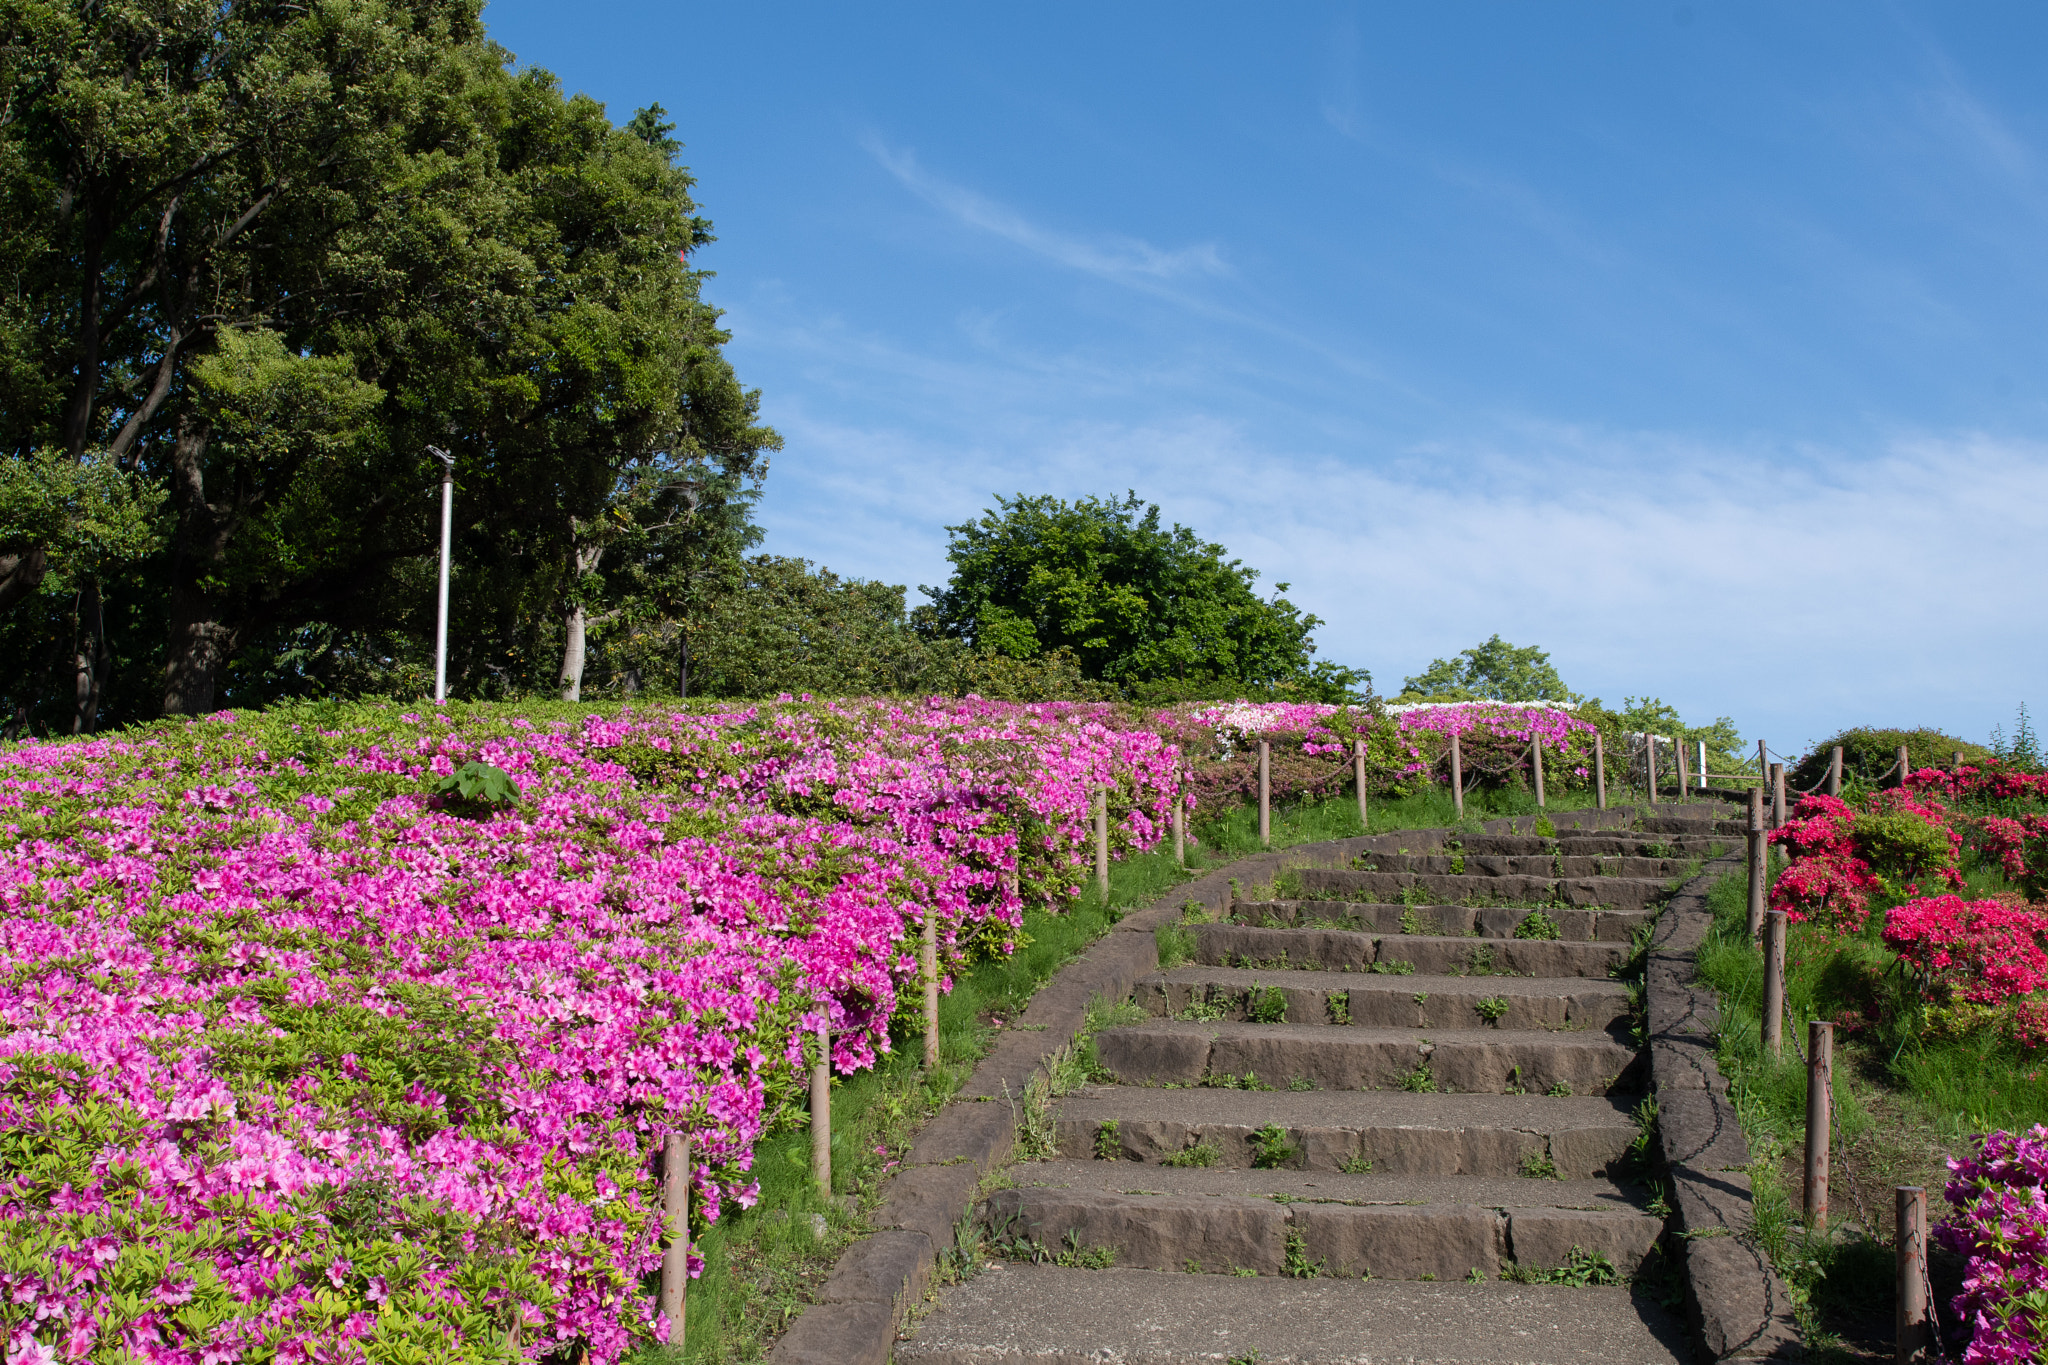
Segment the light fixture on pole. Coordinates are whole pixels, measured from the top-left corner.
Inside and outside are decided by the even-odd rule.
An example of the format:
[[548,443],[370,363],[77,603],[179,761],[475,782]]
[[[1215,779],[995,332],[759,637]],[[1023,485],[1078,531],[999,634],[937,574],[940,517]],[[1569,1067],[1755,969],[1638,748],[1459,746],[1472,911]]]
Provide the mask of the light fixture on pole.
[[453,456],[445,450],[431,445],[426,449],[443,463],[441,526],[441,546],[438,580],[438,606],[434,700],[438,703],[446,701],[446,663],[451,544],[452,538]]

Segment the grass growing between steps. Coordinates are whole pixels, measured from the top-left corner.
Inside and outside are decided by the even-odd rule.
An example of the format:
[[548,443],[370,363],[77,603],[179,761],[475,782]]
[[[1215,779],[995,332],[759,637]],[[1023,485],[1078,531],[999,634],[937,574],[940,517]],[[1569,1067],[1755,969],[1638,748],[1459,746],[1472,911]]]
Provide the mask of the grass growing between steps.
[[[1745,877],[1736,873],[1719,879],[1708,895],[1715,922],[1698,958],[1700,976],[1721,995],[1720,1062],[1752,1148],[1756,1235],[1797,1297],[1811,1359],[1826,1363],[1888,1358],[1893,1304],[1893,1185],[1926,1187],[1932,1220],[1944,1215],[1945,1158],[1964,1149],[1971,1134],[2048,1122],[2048,1064],[1987,1033],[1944,1038],[1924,1028],[1881,940],[1882,909],[1874,909],[1865,934],[1842,936],[1800,923],[1788,927],[1785,1044],[1777,1059],[1764,1054],[1760,1041],[1763,956],[1747,939]],[[1806,1076],[1800,1054],[1811,1018],[1836,1020],[1830,1231],[1811,1233],[1801,1222]],[[2001,890],[1982,869],[1973,869],[1971,896]],[[1939,1314],[1948,1321],[1947,1290],[1937,1277]]]
[[754,1172],[760,1182],[760,1199],[751,1211],[729,1205],[716,1225],[696,1229],[705,1273],[689,1287],[685,1346],[641,1351],[638,1365],[714,1365],[763,1359],[773,1342],[811,1299],[845,1246],[868,1230],[866,1219],[879,1200],[882,1182],[900,1161],[918,1127],[958,1090],[998,1034],[1021,1014],[1039,988],[1128,913],[1193,875],[1175,868],[1170,850],[1112,863],[1109,903],[1104,905],[1091,886],[1065,915],[1027,908],[1018,951],[1000,962],[979,962],[954,976],[954,989],[940,1000],[941,1066],[929,1075],[922,1070],[922,1037],[914,1032],[895,1035],[893,1049],[871,1072],[835,1079],[833,1086],[833,1198],[817,1190],[810,1176],[810,1133],[804,1116],[757,1144]]

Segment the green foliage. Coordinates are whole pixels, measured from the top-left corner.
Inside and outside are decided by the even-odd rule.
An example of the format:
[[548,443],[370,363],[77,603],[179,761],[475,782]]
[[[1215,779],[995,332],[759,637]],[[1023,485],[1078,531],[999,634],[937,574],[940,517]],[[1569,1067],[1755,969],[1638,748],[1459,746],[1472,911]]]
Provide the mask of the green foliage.
[[1178,1168],[1207,1168],[1219,1164],[1222,1156],[1220,1148],[1210,1142],[1195,1142],[1163,1158],[1162,1165]]
[[1567,688],[1549,660],[1548,652],[1534,646],[1516,647],[1496,635],[1450,659],[1436,659],[1419,675],[1404,679],[1400,701],[1428,700],[1575,701],[1578,697]]
[[1287,993],[1279,988],[1254,984],[1246,993],[1245,1005],[1247,1018],[1252,1022],[1263,1023],[1279,1023],[1285,1020],[1287,1009]]
[[1525,1156],[1520,1164],[1519,1173],[1523,1178],[1538,1179],[1558,1179],[1562,1178],[1551,1156],[1547,1152]]
[[[1817,744],[1787,776],[1787,786],[1812,787],[1827,777],[1833,746],[1843,747],[1844,783],[1879,786],[1878,775],[1895,766],[1899,747],[1905,745],[1912,768],[1933,767],[1947,769],[1952,765],[1955,753],[1962,752],[1966,764],[1982,765],[1995,757],[1989,749],[1930,728],[1904,729],[1857,727],[1843,731]],[[1886,782],[1896,782],[1896,775]]]
[[1093,1148],[1095,1157],[1100,1160],[1116,1160],[1121,1158],[1121,1142],[1119,1134],[1119,1120],[1110,1120],[1099,1124],[1094,1137]]
[[1281,1167],[1295,1155],[1297,1148],[1290,1142],[1287,1130],[1279,1125],[1269,1123],[1254,1130],[1249,1139],[1253,1154],[1253,1167],[1259,1169],[1273,1169]]
[[520,802],[520,790],[509,774],[491,764],[474,760],[465,763],[433,783],[429,788],[434,794],[452,802],[483,808],[496,808],[514,806]]
[[1401,1080],[1400,1089],[1413,1093],[1436,1093],[1438,1088],[1433,1078],[1433,1073],[1428,1060],[1422,1060]]
[[1873,871],[1891,887],[1897,888],[1952,865],[1955,856],[1949,836],[1943,828],[1907,810],[1866,810],[1857,812],[1852,827],[1856,851],[1870,863]]
[[1516,924],[1512,937],[1517,939],[1554,941],[1560,939],[1562,934],[1561,928],[1551,916],[1540,908],[1532,911]]
[[1298,1228],[1290,1227],[1287,1231],[1283,1264],[1283,1274],[1288,1277],[1302,1279],[1317,1277],[1326,1269],[1326,1261],[1322,1259],[1313,1260],[1309,1258],[1305,1236]]
[[1574,1244],[1564,1265],[1545,1270],[1522,1266],[1512,1262],[1502,1269],[1500,1278],[1504,1281],[1526,1284],[1548,1284],[1581,1287],[1620,1284],[1624,1278],[1604,1252],[1588,1252]]
[[1370,679],[1364,673],[1312,660],[1311,632],[1320,622],[1278,596],[1261,600],[1251,588],[1257,573],[1185,527],[1162,528],[1158,508],[1135,497],[1076,500],[1018,494],[974,522],[948,527],[953,575],[944,589],[922,589],[933,601],[919,616],[926,635],[964,641],[978,650],[1027,661],[1062,648],[1073,652],[1085,677],[1115,685],[1148,702],[1255,691],[1313,700],[1347,701]]
[[1499,1022],[1509,1011],[1510,1003],[1504,996],[1485,997],[1475,1003],[1474,1009],[1488,1024],[1497,1026]]

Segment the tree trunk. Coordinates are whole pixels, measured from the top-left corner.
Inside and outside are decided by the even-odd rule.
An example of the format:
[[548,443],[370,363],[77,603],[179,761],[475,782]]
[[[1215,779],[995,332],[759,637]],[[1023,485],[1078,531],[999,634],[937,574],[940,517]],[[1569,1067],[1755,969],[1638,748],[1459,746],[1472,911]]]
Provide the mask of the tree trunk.
[[0,554],[0,611],[5,611],[21,600],[31,595],[40,587],[47,570],[46,551],[40,547],[29,547]]
[[580,701],[580,686],[586,658],[586,609],[578,598],[571,602],[565,617],[565,645],[560,684],[560,698],[570,702]]
[[687,631],[680,632],[678,687],[678,699],[686,699],[688,695],[690,659],[689,637]]
[[565,646],[560,678],[560,696],[563,701],[579,702],[582,677],[586,661],[587,609],[581,597],[581,580],[597,568],[603,549],[596,545],[572,545],[570,563],[573,574],[572,595],[565,614]]
[[105,634],[104,603],[97,584],[89,584],[78,595],[76,646],[74,652],[75,696],[72,734],[90,733],[94,730],[105,679],[112,661]]
[[172,456],[171,494],[179,515],[170,571],[170,623],[165,675],[164,714],[202,714],[213,710],[221,672],[238,643],[238,631],[225,620],[221,604],[202,587],[207,570],[223,558],[230,532],[230,520],[218,514],[205,499],[202,462],[211,434],[203,423],[188,417],[181,420]]

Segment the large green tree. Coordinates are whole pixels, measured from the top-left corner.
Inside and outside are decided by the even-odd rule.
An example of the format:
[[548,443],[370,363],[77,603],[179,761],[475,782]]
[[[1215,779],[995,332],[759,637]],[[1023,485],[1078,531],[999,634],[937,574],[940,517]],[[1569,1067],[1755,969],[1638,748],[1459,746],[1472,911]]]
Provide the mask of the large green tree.
[[1577,701],[1550,662],[1548,652],[1533,646],[1516,647],[1496,635],[1450,659],[1436,659],[1419,675],[1405,678],[1400,700]]
[[1313,659],[1312,631],[1321,621],[1288,603],[1283,582],[1269,599],[1255,593],[1256,572],[1183,525],[1163,526],[1158,508],[1131,495],[1066,501],[1050,496],[997,497],[998,506],[976,521],[948,528],[953,575],[944,589],[922,589],[932,599],[925,630],[1017,659],[1035,659],[1058,649],[1072,652],[1085,675],[1139,693],[1167,684],[1191,691],[1275,689],[1334,699],[1369,681],[1364,673]]
[[[0,646],[27,666],[3,684],[18,706],[52,681],[44,656],[125,668],[120,715],[191,711],[293,691],[402,686],[419,674],[429,620],[439,470],[429,445],[455,453],[458,485],[456,673],[471,688],[579,687],[584,637],[637,613],[684,610],[724,583],[753,534],[747,512],[776,439],[724,359],[717,312],[702,301],[688,253],[710,239],[657,106],[614,128],[599,105],[512,61],[483,37],[477,0],[335,0],[254,8],[210,0],[0,0],[0,445],[24,470],[52,449],[80,468],[112,469],[165,507],[146,535],[98,541],[146,556],[124,578],[94,559],[91,580],[119,587],[124,649],[85,639],[87,618],[50,517],[22,514],[0,526]],[[147,701],[134,679],[152,665],[162,681]]]

